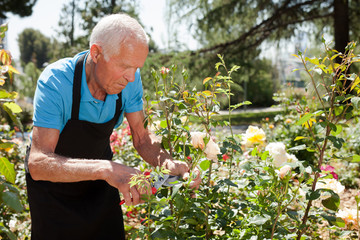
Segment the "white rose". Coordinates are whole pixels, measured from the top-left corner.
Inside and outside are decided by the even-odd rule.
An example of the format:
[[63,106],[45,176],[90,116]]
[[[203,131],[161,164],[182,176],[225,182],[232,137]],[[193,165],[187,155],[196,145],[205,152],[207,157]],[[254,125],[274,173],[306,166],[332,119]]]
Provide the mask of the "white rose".
[[13,219],[12,218],[9,222],[9,227],[12,232],[15,232],[16,230],[17,221]]
[[288,165],[286,165],[282,167],[279,169],[279,177],[282,179],[290,173],[291,173],[291,169],[292,170],[290,166]]
[[205,147],[204,138],[205,138],[207,134],[202,132],[192,132],[190,133],[191,137],[192,145],[195,147],[193,148],[198,148],[203,149]]
[[301,188],[299,188],[298,191],[299,196],[299,200],[305,201],[306,199],[306,195],[305,191]]
[[[345,188],[340,182],[333,178],[331,179],[320,179],[316,184],[316,190],[319,189],[329,189],[333,191],[339,195],[343,192]],[[323,199],[327,198],[326,194],[324,197],[322,194],[321,198]]]
[[210,139],[205,148],[204,152],[207,158],[214,161],[215,162],[217,162],[218,158],[217,155],[220,154],[221,154],[219,146],[210,138]]
[[298,161],[297,157],[295,155],[291,154],[287,154],[287,162],[292,163],[294,163]]
[[280,142],[272,142],[274,143],[270,143],[266,146],[265,150],[268,151],[271,156],[276,155],[286,155],[286,152],[284,143]]
[[266,146],[265,150],[269,152],[270,155],[273,159],[273,165],[277,168],[281,167],[283,164],[287,162],[292,163],[299,161],[298,160],[295,155],[291,154],[288,154],[286,151],[284,143],[280,142],[273,142],[275,143],[270,143]]
[[283,154],[278,154],[276,155],[272,155],[273,159],[273,165],[277,168],[281,167],[283,164],[287,162],[287,157],[285,153],[285,155]]
[[161,128],[160,123],[162,123],[158,120],[153,122],[152,123],[150,126],[150,131],[154,132],[160,129]]
[[357,209],[353,208],[355,209],[344,208],[342,211],[341,209],[336,213],[336,217],[339,217],[344,220],[346,225],[347,225],[348,229],[358,228],[357,227]]

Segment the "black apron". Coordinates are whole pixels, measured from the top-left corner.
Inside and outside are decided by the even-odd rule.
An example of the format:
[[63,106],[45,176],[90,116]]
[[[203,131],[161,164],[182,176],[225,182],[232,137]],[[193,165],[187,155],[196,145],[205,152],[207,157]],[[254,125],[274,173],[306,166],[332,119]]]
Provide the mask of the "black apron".
[[[100,180],[94,181],[84,181],[72,183],[57,183],[46,181],[34,181],[28,171],[26,174],[28,197],[32,222],[32,240],[116,240],[125,239],[124,227],[119,194],[118,190],[110,185],[105,181]],[[121,92],[116,103],[116,112],[112,120],[101,124],[78,120],[81,95],[81,78],[85,54],[76,63],[74,78],[73,90],[72,117],[66,124],[60,135],[55,151],[56,154],[72,158],[100,159],[111,160],[113,155],[111,149],[109,139],[114,127],[117,122],[122,111]]]

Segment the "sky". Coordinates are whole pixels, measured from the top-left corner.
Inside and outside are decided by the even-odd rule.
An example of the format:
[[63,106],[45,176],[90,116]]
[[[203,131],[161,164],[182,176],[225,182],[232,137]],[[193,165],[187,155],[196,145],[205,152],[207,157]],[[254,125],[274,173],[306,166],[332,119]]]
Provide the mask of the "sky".
[[[37,0],[36,4],[33,8],[33,14],[28,17],[21,18],[16,15],[8,14],[7,23],[8,21],[8,30],[6,34],[8,48],[10,51],[14,59],[19,59],[20,55],[19,49],[17,41],[18,36],[24,29],[29,28],[37,29],[46,36],[56,38],[56,33],[55,29],[58,29],[58,23],[62,5],[69,2],[69,0]],[[139,0],[140,5],[139,14],[141,21],[144,25],[145,30],[154,29],[150,34],[160,49],[166,48],[167,44],[167,33],[164,13],[166,5],[166,0]],[[182,33],[178,35],[183,38],[179,41],[186,43],[190,49],[196,48],[196,42],[186,33],[187,31],[185,26],[184,26],[178,30]]]

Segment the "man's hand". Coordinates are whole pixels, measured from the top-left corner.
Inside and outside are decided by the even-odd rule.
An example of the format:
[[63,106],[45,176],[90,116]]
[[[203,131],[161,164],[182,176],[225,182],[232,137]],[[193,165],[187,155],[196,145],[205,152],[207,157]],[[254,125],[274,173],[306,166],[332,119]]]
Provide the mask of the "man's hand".
[[198,189],[201,182],[200,170],[196,169],[191,173],[188,171],[190,170],[188,166],[185,162],[169,160],[172,159],[168,152],[161,147],[161,141],[144,127],[144,115],[143,111],[137,111],[139,112],[126,113],[126,117],[128,121],[130,126],[133,139],[134,146],[135,148],[143,159],[150,164],[155,167],[161,165],[170,170],[170,174],[176,176],[180,176],[185,179],[188,179],[191,174],[192,181],[190,185],[193,189]]
[[131,177],[137,174],[142,174],[142,172],[133,168],[120,164],[111,161],[111,170],[107,175],[105,179],[110,185],[118,189],[122,194],[124,198],[126,205],[130,206],[131,205],[136,205],[145,201],[140,198],[143,194],[150,195],[151,193],[151,189],[150,185],[148,186],[136,186],[130,187]]
[[194,189],[198,189],[202,181],[201,176],[199,169],[195,168],[193,172],[191,173],[189,172],[190,170],[188,166],[185,162],[170,160],[166,160],[163,164],[163,166],[170,171],[169,175],[180,176],[185,180],[187,180],[190,176],[191,175],[192,180],[190,184],[190,187]]

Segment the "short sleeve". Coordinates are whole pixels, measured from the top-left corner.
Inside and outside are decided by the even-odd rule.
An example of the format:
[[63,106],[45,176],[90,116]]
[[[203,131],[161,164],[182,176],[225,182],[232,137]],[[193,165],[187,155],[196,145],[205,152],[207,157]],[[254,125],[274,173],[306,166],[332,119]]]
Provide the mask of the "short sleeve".
[[[71,98],[72,94],[71,87],[71,82],[69,82],[68,77],[61,71],[56,72],[56,75],[50,68],[44,70],[44,72],[40,75],[34,97],[34,109],[33,122],[34,126],[40,127],[57,129],[61,131],[64,125],[65,113],[64,113],[67,107],[66,100],[67,98]],[[69,75],[74,74],[70,72]]]

